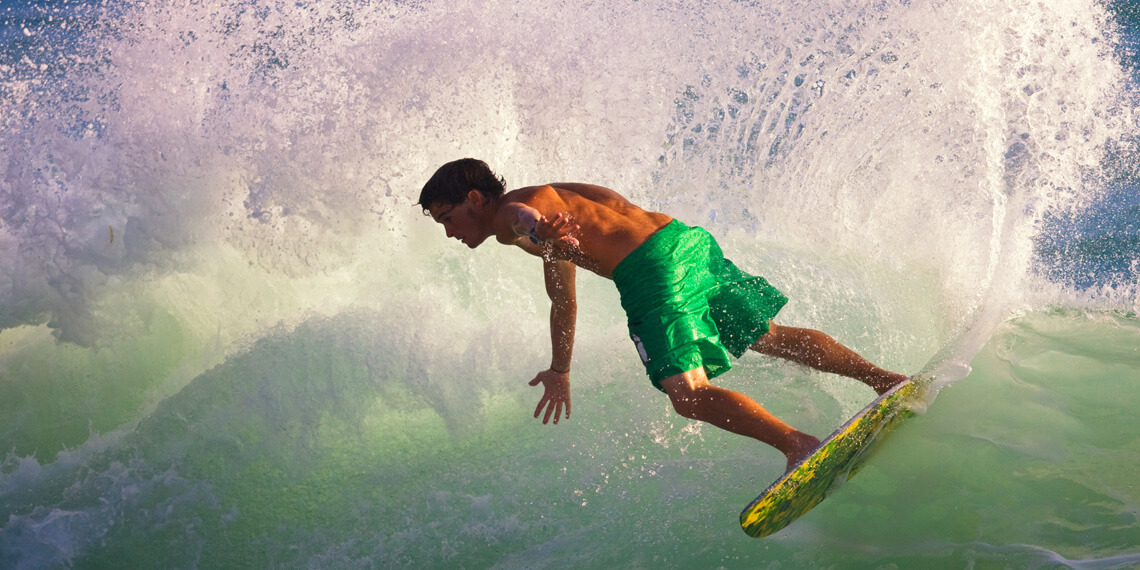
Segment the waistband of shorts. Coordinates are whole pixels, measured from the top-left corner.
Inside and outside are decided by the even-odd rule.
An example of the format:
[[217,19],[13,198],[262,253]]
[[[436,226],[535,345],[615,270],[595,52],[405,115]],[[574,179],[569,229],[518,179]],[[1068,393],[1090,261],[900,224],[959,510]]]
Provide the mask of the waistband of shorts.
[[624,281],[638,273],[648,257],[657,249],[662,242],[667,242],[677,236],[694,229],[675,218],[673,220],[658,230],[636,249],[624,258],[614,269],[612,273],[613,280],[618,283]]

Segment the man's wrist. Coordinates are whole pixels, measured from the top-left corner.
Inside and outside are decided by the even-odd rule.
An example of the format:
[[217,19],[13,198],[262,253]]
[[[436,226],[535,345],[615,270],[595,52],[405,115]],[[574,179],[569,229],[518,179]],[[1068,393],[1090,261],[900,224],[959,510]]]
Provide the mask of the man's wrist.
[[554,372],[561,374],[568,374],[569,372],[569,368],[568,366],[566,370],[560,370],[556,368],[552,365],[549,369]]
[[544,240],[539,237],[536,228],[532,227],[529,231],[527,235],[531,242],[535,244],[543,244]]
[[540,220],[539,218],[535,218],[535,219],[527,221],[520,220],[525,231],[519,231],[519,233],[525,237],[529,238],[532,243],[541,244],[545,241],[538,234],[538,229],[537,227]]

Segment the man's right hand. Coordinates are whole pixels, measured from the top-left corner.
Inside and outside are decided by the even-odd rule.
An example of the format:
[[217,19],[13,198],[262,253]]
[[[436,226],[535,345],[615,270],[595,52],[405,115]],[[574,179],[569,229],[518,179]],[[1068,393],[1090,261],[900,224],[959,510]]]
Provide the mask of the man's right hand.
[[535,410],[534,417],[538,418],[544,407],[546,411],[543,420],[543,424],[547,424],[553,415],[554,424],[558,423],[562,414],[563,407],[565,407],[565,417],[569,419],[571,410],[569,372],[559,372],[552,369],[546,369],[529,382],[529,386],[536,386],[541,383],[544,387],[544,393]]
[[575,247],[579,246],[579,242],[573,234],[580,230],[580,226],[566,213],[558,212],[552,220],[544,216],[538,219],[535,225],[534,231],[542,242],[547,243],[563,242],[562,245]]

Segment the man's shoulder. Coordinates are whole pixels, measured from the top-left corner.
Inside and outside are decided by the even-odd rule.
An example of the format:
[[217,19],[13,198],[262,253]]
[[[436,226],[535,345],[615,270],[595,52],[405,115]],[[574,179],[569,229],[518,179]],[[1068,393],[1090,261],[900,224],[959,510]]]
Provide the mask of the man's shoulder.
[[582,198],[593,201],[593,197],[582,193],[578,187],[583,185],[570,185],[544,184],[519,188],[508,192],[503,195],[501,202],[504,206],[514,206],[519,205],[532,207],[538,209],[545,215],[551,215],[550,209],[563,210],[572,206],[572,202]]
[[503,199],[509,202],[527,203],[529,201],[534,199],[535,195],[554,190],[552,186],[548,184],[523,187],[508,191],[503,195]]
[[566,182],[524,187],[505,193],[500,202],[503,206],[523,206],[537,209],[544,215],[551,216],[560,212],[565,212],[575,216],[602,217],[615,214],[626,217],[639,217],[645,214],[653,214],[643,210],[614,190],[601,186],[591,184]]
[[607,207],[626,208],[634,206],[629,200],[617,192],[607,187],[587,183],[569,182],[556,182],[547,184],[522,188],[515,191],[521,199],[525,199],[528,204],[533,204],[537,202],[556,202],[563,206],[573,207],[573,203],[580,201],[602,205]]

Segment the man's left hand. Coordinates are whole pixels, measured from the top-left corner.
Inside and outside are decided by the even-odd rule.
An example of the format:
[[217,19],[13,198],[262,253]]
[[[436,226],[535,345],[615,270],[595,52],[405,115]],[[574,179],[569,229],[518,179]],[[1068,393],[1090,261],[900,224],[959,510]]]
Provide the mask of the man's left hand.
[[569,372],[559,372],[552,369],[546,369],[529,382],[530,387],[542,383],[545,391],[535,410],[534,417],[538,418],[543,409],[546,409],[542,424],[547,424],[553,415],[554,424],[558,423],[562,414],[563,406],[565,410],[565,417],[569,419],[571,410]]

